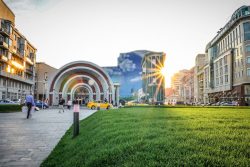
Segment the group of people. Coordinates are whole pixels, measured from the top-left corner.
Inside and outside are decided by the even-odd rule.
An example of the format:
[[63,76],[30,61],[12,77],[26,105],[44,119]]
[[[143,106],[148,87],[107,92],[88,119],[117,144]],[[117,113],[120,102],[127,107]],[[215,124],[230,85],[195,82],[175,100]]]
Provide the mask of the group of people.
[[[79,112],[80,108],[80,101],[76,99],[74,99],[73,102],[70,100],[68,100],[67,104],[67,108],[70,110],[73,103],[74,109],[73,107],[74,112]],[[60,99],[58,104],[59,106],[59,113],[61,113],[61,111],[64,112],[65,99],[61,98]]]
[[[35,103],[34,98],[32,94],[32,92],[30,92],[30,94],[26,96],[25,101],[25,105],[27,108],[27,117],[25,118],[29,119],[31,117],[31,113],[32,107],[35,107]],[[80,101],[76,99],[74,99],[73,102],[70,100],[68,100],[67,104],[67,108],[70,110],[73,103],[74,109],[73,107],[74,112],[79,112],[80,108]],[[60,98],[59,103],[59,113],[64,112],[64,110],[65,100],[62,98]]]

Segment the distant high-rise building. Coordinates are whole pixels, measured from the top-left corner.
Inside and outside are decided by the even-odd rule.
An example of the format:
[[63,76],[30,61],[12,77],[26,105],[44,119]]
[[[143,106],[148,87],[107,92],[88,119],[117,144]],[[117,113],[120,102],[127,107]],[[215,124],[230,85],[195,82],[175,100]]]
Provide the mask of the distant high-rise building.
[[34,91],[34,83],[36,55],[36,49],[15,27],[15,16],[13,12],[9,8],[2,0],[0,0],[0,99],[22,99],[27,94]]
[[194,102],[197,103],[204,103],[204,70],[203,72],[204,67],[208,64],[207,57],[207,55],[203,54],[198,54],[196,57],[195,61],[194,76]]
[[188,73],[189,73],[189,70],[185,69],[184,69],[182,70],[181,70],[173,75],[171,78],[171,87],[174,91],[175,90],[176,95],[180,95],[180,90],[181,80],[183,77],[184,76]]
[[165,100],[165,78],[163,74],[161,74],[161,69],[162,67],[163,69],[166,56],[165,53],[161,52],[152,52],[145,54],[145,55],[142,61],[142,67],[143,91],[144,92],[146,97],[145,100],[150,103],[159,103],[163,104]]

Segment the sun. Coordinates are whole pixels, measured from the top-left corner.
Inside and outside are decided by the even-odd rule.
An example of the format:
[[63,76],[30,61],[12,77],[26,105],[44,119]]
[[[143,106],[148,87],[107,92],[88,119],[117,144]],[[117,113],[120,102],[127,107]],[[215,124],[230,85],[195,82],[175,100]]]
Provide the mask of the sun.
[[165,66],[161,68],[160,71],[161,75],[165,77],[165,76],[167,72],[166,66]]

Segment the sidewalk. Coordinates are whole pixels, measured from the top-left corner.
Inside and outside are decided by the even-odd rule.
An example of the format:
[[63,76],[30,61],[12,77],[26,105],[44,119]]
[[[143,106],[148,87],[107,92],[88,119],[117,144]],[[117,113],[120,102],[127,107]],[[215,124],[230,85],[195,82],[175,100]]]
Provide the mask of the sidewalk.
[[[9,166],[26,166],[33,166],[31,167],[39,166],[44,159],[46,158],[56,145],[69,127],[72,125],[73,119],[73,112],[66,109],[64,113],[58,113],[58,109],[46,109],[48,110],[43,110],[33,113],[31,119],[26,119],[25,113],[0,113],[0,167]],[[80,116],[80,120],[84,119],[94,113],[96,111],[85,109],[81,109]]]

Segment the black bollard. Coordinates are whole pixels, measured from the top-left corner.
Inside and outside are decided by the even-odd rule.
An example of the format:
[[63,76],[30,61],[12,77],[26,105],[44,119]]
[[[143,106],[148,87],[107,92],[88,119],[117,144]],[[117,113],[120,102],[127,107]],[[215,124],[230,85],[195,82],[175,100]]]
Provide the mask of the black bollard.
[[73,138],[77,136],[79,133],[79,112],[73,112],[73,118],[74,116],[73,121],[74,121],[73,124],[74,124],[73,127]]

